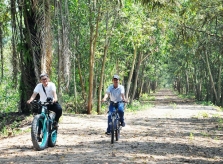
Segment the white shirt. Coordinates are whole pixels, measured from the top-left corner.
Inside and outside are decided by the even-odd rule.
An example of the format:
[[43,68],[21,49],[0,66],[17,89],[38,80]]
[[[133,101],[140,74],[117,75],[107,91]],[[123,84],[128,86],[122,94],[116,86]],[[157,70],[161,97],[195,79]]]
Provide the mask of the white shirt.
[[[44,87],[42,83],[37,84],[37,85],[34,90],[35,93],[39,93],[40,97],[40,101],[42,102],[46,102],[47,97],[49,97],[53,98],[53,92],[56,92],[56,87],[54,83],[50,82],[47,83],[49,84],[45,87]],[[43,87],[45,88],[46,94],[45,93],[43,89]]]
[[120,85],[119,84],[117,88],[114,88],[114,85],[110,85],[106,91],[106,93],[108,93],[110,97],[110,100],[114,102],[119,102],[123,100],[121,94],[124,94],[124,86]]

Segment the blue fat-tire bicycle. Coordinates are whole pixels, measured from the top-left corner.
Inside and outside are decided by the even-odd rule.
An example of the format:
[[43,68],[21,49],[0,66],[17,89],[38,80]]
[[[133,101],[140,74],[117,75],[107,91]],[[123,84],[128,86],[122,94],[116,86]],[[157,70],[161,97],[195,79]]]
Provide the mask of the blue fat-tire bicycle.
[[118,102],[111,102],[113,101],[109,102],[113,104],[111,105],[116,109],[110,114],[111,120],[110,124],[109,122],[111,134],[111,144],[115,143],[114,142],[114,138],[117,142],[118,141],[120,137],[120,133],[122,126],[121,127],[120,117],[118,113],[118,106],[120,102],[125,103],[124,101]]
[[53,147],[56,145],[57,137],[57,132],[58,128],[53,124],[56,115],[55,112],[51,111],[48,110],[48,106],[52,104],[52,98],[47,98],[47,101],[43,103],[42,103],[39,101],[34,100],[32,103],[31,101],[32,109],[36,109],[34,113],[38,112],[37,113],[34,117],[31,127],[31,137],[33,145],[34,148],[39,151],[44,149],[49,146],[49,147]]

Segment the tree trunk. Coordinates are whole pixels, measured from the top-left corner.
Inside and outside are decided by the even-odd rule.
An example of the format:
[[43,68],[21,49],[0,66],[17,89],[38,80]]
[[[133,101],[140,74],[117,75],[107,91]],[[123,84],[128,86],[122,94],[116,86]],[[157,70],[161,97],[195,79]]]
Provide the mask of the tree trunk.
[[222,67],[222,62],[220,62],[220,64],[218,68],[219,68],[218,73],[217,89],[217,96],[218,98],[217,105],[222,105],[220,104],[221,90],[221,81]]
[[[21,95],[20,99],[21,101],[21,111],[24,113],[29,113],[30,111],[26,103],[26,102],[33,92],[33,90],[36,85],[37,81],[39,81],[39,76],[41,72],[45,67],[49,73],[48,69],[51,69],[50,65],[46,65],[51,59],[51,37],[50,22],[50,5],[49,1],[38,1],[34,1],[30,1],[19,7],[21,13],[24,13],[24,21],[25,29],[21,23],[20,25],[20,30],[22,27],[25,40],[21,40],[21,46],[22,44],[24,49],[23,54],[20,54],[21,62],[20,61],[21,73],[21,80],[20,85]],[[45,5],[43,7],[39,5]]]
[[135,71],[135,76],[134,81],[133,92],[132,96],[130,100],[130,104],[132,104],[132,102],[135,97],[136,90],[137,88],[138,78],[140,67],[142,60],[142,55],[143,57],[142,52],[140,52],[138,56],[138,61]]
[[[20,55],[21,78],[20,87],[21,94],[20,99],[20,105],[21,112],[25,113],[29,113],[30,109],[26,102],[32,94],[34,88],[36,84],[36,80],[39,78],[37,76],[40,71],[40,68],[39,70],[37,69],[40,64],[40,60],[35,60],[41,58],[40,55],[41,54],[40,49],[40,45],[38,41],[36,44],[36,50],[34,53],[32,42],[32,37],[34,38],[38,38],[37,35],[36,23],[34,19],[32,18],[36,17],[35,13],[32,9],[32,4],[25,3],[27,4],[21,8],[19,8],[25,10],[23,11],[19,11],[24,13],[24,23],[26,28],[24,29],[27,29],[23,31],[24,39],[26,40],[21,40],[24,46],[23,48],[24,48],[23,54]],[[20,24],[20,28],[24,28],[22,24]],[[30,58],[30,60],[25,60],[26,57]],[[38,51],[39,53],[36,52]]]
[[[74,103],[77,104],[77,97],[78,97],[76,85],[76,74],[75,73],[76,71],[75,58],[73,58],[73,63],[72,61],[73,65],[73,77],[74,91],[73,89],[74,97]],[[74,110],[77,114],[77,107],[75,104],[75,108]]]
[[210,78],[211,88],[213,90],[216,100],[217,104],[220,102],[220,98],[217,93],[216,90],[213,78],[212,73],[210,67],[208,56],[208,53],[206,49],[205,51],[205,55],[206,61],[208,72]]
[[[143,92],[144,78],[144,77],[141,77],[139,81],[140,84],[137,95],[136,95],[138,99],[142,94]],[[143,75],[145,66],[144,63],[142,66],[141,75]]]
[[80,81],[81,89],[82,97],[86,102],[86,93],[85,89],[84,85],[85,87],[84,83],[81,69],[80,62],[80,54],[77,54],[77,58],[76,63],[77,61],[78,70]]
[[[3,69],[4,71],[3,67],[4,69],[4,65],[3,50],[3,30],[0,28],[0,58],[1,64],[0,62],[1,68],[0,67],[1,71],[0,69],[1,75],[0,76],[1,78],[0,79],[4,79],[3,78],[4,76],[4,74]],[[0,27],[1,27],[2,27],[2,24],[4,23],[0,22]],[[0,85],[1,84],[1,80],[0,80]]]
[[188,72],[186,71],[185,75],[186,73],[186,78],[185,76],[186,80],[186,95],[188,95],[189,91],[189,81]]
[[90,49],[89,66],[89,86],[88,101],[87,114],[91,114],[92,107],[93,101],[93,90],[94,72],[94,68],[96,44],[97,39],[98,35],[99,22],[101,13],[100,12],[100,8],[99,6],[98,13],[96,22],[96,26],[94,29],[93,20],[93,14],[91,5],[91,1],[89,0],[89,8],[90,14],[89,18],[90,32]]
[[126,94],[125,96],[128,100],[129,98],[129,94],[131,83],[132,78],[135,64],[137,53],[137,48],[134,44],[133,42],[132,45],[133,43],[134,53],[132,63],[131,69],[129,75],[129,77],[127,83]]
[[97,113],[100,114],[101,106],[101,102],[102,90],[104,79],[105,66],[108,50],[110,42],[109,41],[111,34],[112,30],[114,27],[116,22],[117,16],[117,14],[118,12],[115,13],[114,20],[112,26],[111,25],[110,30],[108,30],[109,16],[108,12],[107,10],[106,17],[106,33],[105,38],[104,51],[103,62],[102,60],[101,74],[99,86],[98,91],[98,98],[97,109]]
[[98,92],[98,100],[97,113],[100,114],[101,106],[101,100],[102,90],[104,78],[104,74],[106,59],[108,48],[108,43],[105,43],[104,49],[104,53],[102,65],[101,72],[100,82]]

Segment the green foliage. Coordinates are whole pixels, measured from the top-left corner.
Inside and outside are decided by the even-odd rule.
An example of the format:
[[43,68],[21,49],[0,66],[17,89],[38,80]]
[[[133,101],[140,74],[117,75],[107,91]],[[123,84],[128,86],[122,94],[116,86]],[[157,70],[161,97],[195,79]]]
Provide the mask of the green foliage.
[[[143,81],[151,87],[152,82],[157,82],[157,87],[170,87],[177,78],[180,83],[180,91],[185,92],[186,86],[190,86],[187,95],[180,95],[181,98],[197,99],[202,101],[207,99],[207,102],[200,102],[204,105],[212,105],[216,98],[213,94],[213,87],[216,87],[216,91],[222,87],[217,86],[219,82],[223,81],[223,76],[219,74],[223,61],[221,49],[222,27],[222,3],[220,0],[212,1],[207,0],[201,1],[171,1],[171,3],[162,1],[140,1],[144,4],[148,4],[149,9],[134,1],[120,1],[120,3],[114,3],[111,1],[97,1],[96,5],[89,1],[84,0],[82,1],[68,1],[69,14],[62,20],[63,16],[57,13],[51,23],[53,27],[52,34],[52,42],[55,43],[52,51],[54,52],[52,70],[53,74],[52,79],[56,81],[63,68],[58,69],[64,61],[58,58],[57,46],[59,46],[58,39],[62,27],[65,28],[64,38],[68,32],[70,37],[64,39],[71,43],[68,47],[70,47],[73,54],[71,62],[70,73],[73,75],[69,82],[70,86],[67,89],[64,84],[60,84],[60,90],[61,98],[65,111],[78,113],[85,112],[87,102],[79,96],[73,97],[74,87],[79,94],[83,91],[86,96],[89,89],[89,47],[90,39],[94,39],[90,37],[90,30],[95,29],[96,25],[97,15],[100,14],[99,28],[99,32],[94,53],[95,53],[94,74],[94,89],[98,87],[100,77],[104,76],[103,86],[108,86],[111,82],[110,78],[112,74],[118,73],[123,79],[122,83],[126,85],[132,65],[134,48],[137,48],[137,55],[143,53],[144,57],[139,69],[140,75],[139,84]],[[21,56],[20,67],[32,58],[28,50],[23,48],[28,44],[23,40],[19,41],[19,38],[25,38],[20,31],[28,31],[25,26],[13,33],[18,36],[12,36],[8,29],[12,29],[11,25],[8,21],[11,16],[8,9],[10,7],[8,1],[0,1],[0,22],[3,22],[4,64],[4,79],[0,79],[0,112],[18,111],[17,106],[20,101],[18,86],[14,86],[12,80],[12,66],[10,61],[12,57],[11,45],[5,46],[8,42],[13,37],[18,39],[17,48],[17,52],[22,52]],[[109,47],[105,65],[106,69],[104,75],[100,73],[106,42]],[[151,96],[147,95],[148,91],[143,88],[143,93],[141,97],[136,97],[141,101],[151,101],[155,99]],[[208,60],[213,77],[214,86],[210,86],[210,74],[207,70],[207,66]],[[138,102],[133,102],[132,109],[142,107]],[[70,27],[64,27],[60,24],[65,20],[69,20],[70,24],[65,24]],[[61,2],[61,13],[64,13],[66,4]],[[52,10],[58,12],[57,6],[51,3]],[[200,96],[193,94],[200,88],[202,88]],[[97,104],[93,104],[92,112],[95,113]],[[89,21],[91,17],[93,27],[90,27]],[[94,93],[93,97],[94,101],[98,95]],[[92,12],[88,9],[95,5]],[[62,79],[60,83],[65,83],[66,79]],[[204,54],[208,54],[207,61]],[[129,92],[132,93],[132,85]],[[158,8],[161,6],[165,6],[165,8]],[[80,73],[83,78],[81,82]],[[100,13],[97,12],[100,6]],[[102,113],[105,110],[103,106]]]
[[107,113],[105,112],[109,111],[109,109],[108,104],[106,104],[102,103],[101,109],[101,113]]
[[205,137],[209,137],[210,135],[206,132],[201,132],[201,134]]
[[138,111],[151,108],[153,105],[149,103],[140,103],[140,101],[134,100],[131,105],[127,105],[126,110],[126,111],[135,112],[133,111]]
[[194,94],[190,93],[191,94],[180,94],[177,96],[183,99],[195,99],[195,98]]
[[217,128],[218,126],[218,130],[222,130],[223,126],[223,118],[219,117],[217,118],[218,124]]
[[2,130],[0,132],[0,136],[7,136],[8,135],[8,131],[6,127],[4,126]]
[[177,105],[176,103],[172,103],[169,105],[173,107],[173,109],[176,109]]
[[198,101],[195,103],[200,104],[206,106],[214,106],[214,104],[210,101]]
[[200,119],[198,118],[203,118],[201,119],[205,118],[209,118],[209,114],[206,112],[200,112],[195,116],[193,117]]
[[85,99],[84,101],[79,95],[76,99],[74,96],[67,95],[69,94],[64,94],[63,96],[63,100],[62,105],[64,112],[73,113],[81,114],[86,113],[86,107],[87,103],[86,105]]
[[144,93],[140,96],[139,101],[154,101],[155,100],[155,96],[152,96],[146,93]]
[[189,137],[190,140],[194,140],[194,135],[191,131]]
[[0,84],[0,112],[6,113],[9,112],[13,112],[18,111],[18,104],[20,96],[19,91],[18,89],[14,88],[14,83],[8,78],[4,78]]
[[30,121],[30,117],[33,118],[33,116],[29,116],[21,114],[22,113],[15,112],[12,112],[8,113],[0,113],[0,138],[3,137],[13,136],[19,134],[24,133],[30,131],[30,128],[28,128],[25,130],[21,130],[20,127],[24,126],[24,122],[26,124]]
[[202,117],[204,118],[208,118],[209,117],[208,113],[204,112],[202,112]]

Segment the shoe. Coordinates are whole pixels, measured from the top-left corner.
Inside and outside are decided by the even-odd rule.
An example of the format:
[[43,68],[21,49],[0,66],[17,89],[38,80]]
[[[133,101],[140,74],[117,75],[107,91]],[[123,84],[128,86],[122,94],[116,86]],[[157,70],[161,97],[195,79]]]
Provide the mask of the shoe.
[[121,125],[123,127],[125,127],[125,122],[122,122]]
[[55,128],[58,128],[59,127],[57,122],[55,120],[52,125],[54,129]]
[[40,142],[42,141],[42,138],[39,136],[37,136],[37,141]]
[[105,134],[110,135],[112,133],[108,132],[105,132]]

